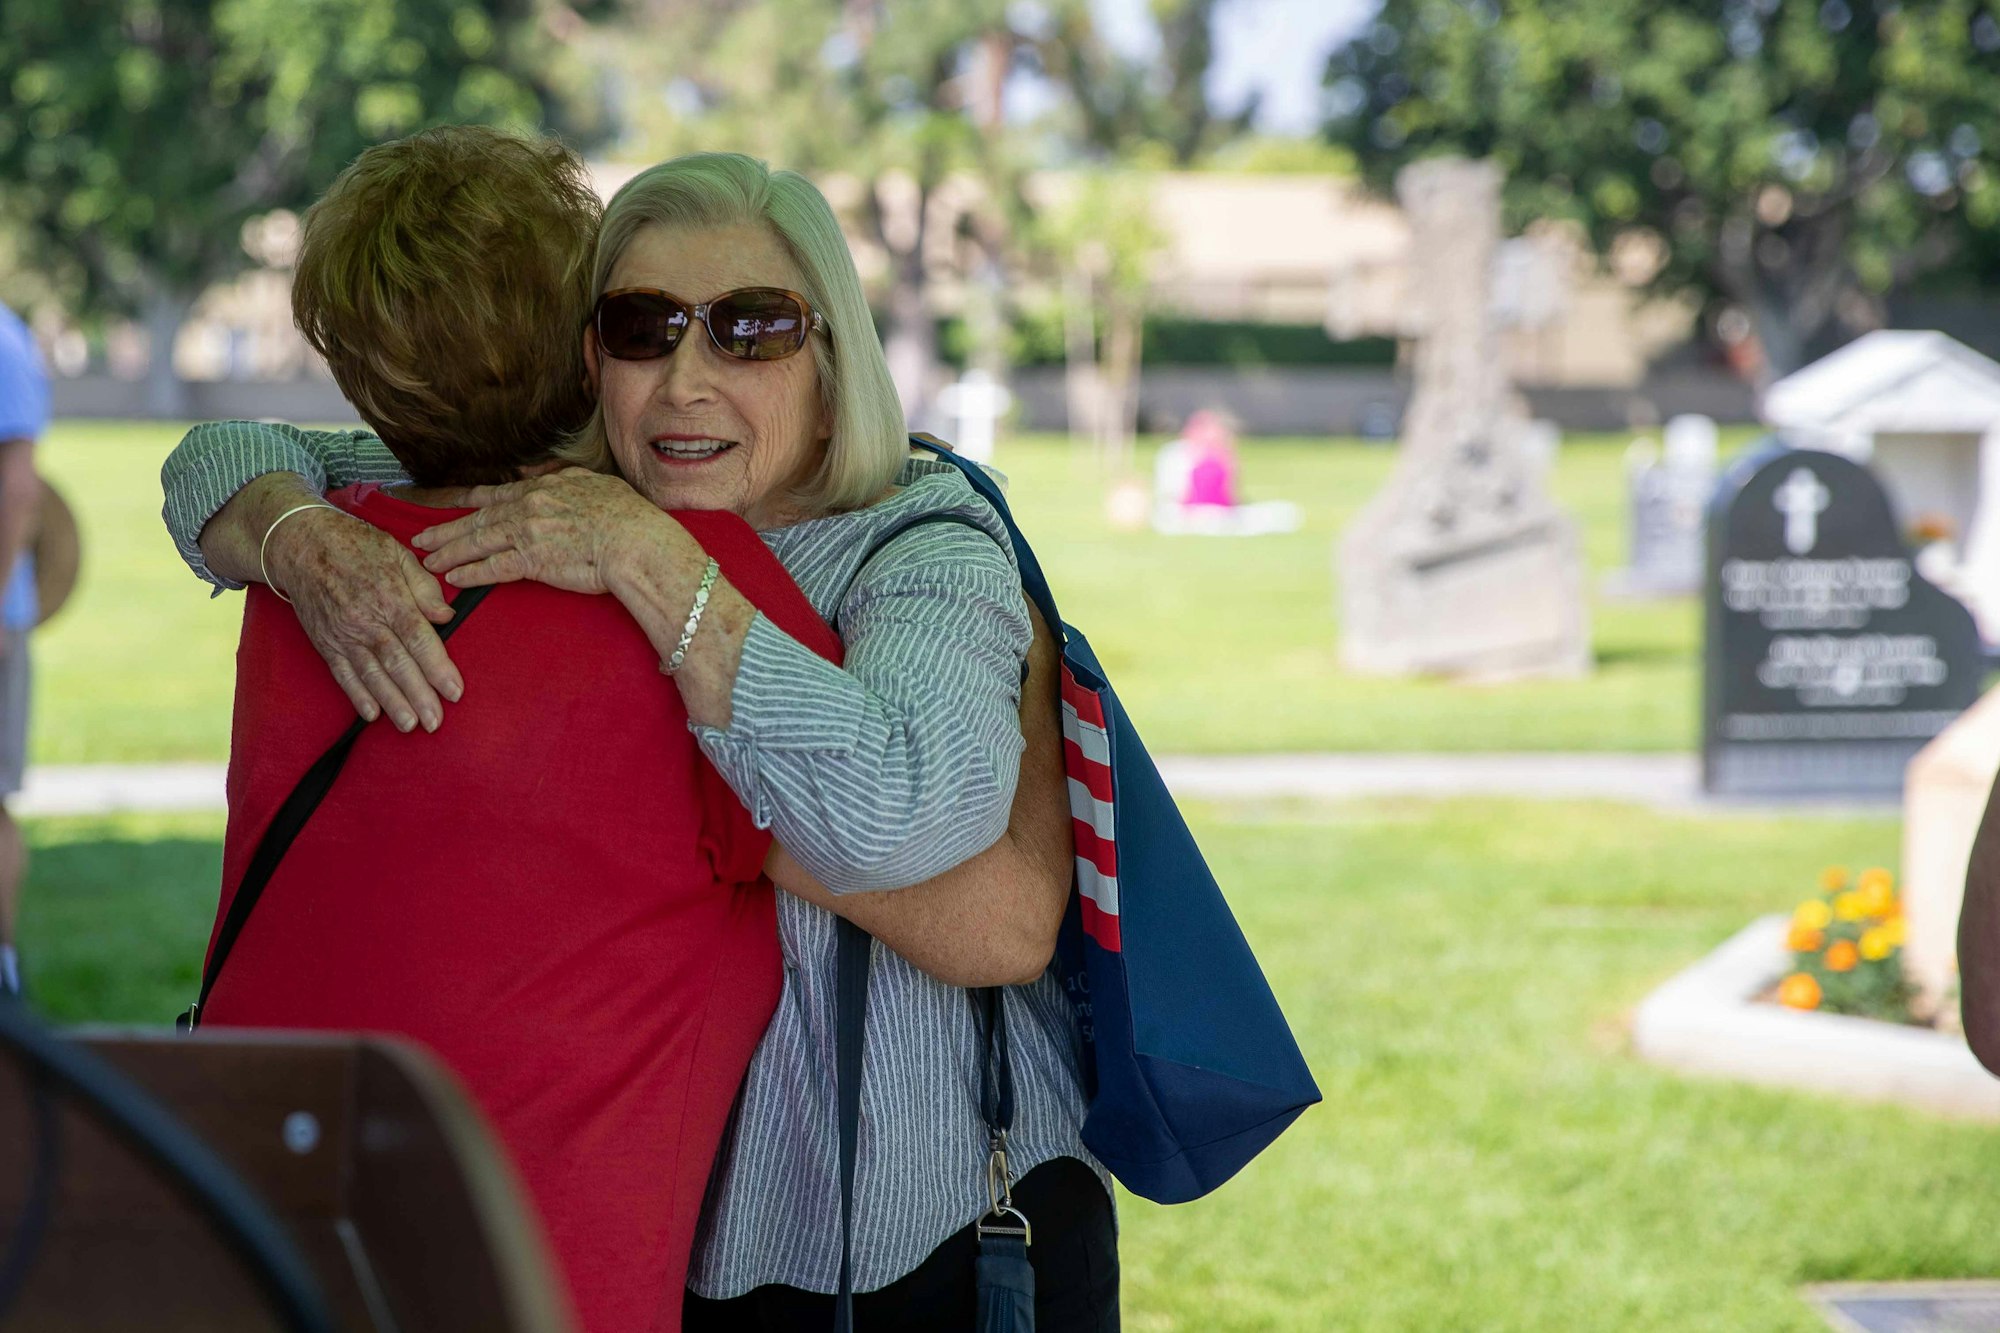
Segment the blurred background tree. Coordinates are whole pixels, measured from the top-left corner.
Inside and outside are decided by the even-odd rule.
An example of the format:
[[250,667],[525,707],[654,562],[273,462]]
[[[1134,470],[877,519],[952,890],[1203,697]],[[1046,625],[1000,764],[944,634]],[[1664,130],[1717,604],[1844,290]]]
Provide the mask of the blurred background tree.
[[1151,9],[1162,48],[1157,62],[1120,51],[1104,38],[1089,0],[1059,0],[1040,27],[1033,47],[1041,68],[1060,85],[1073,105],[1072,132],[1079,148],[1098,158],[1135,154],[1181,167],[1195,166],[1217,150],[1249,133],[1260,103],[1254,95],[1227,114],[1213,105],[1206,86],[1215,56],[1214,33],[1218,0],[1154,0]]
[[556,123],[586,138],[595,127],[586,86],[563,60],[566,40],[582,21],[575,11],[528,0],[6,0],[0,31],[0,96],[0,219],[12,224],[19,255],[79,318],[136,317],[151,343],[148,406],[159,415],[183,416],[184,397],[167,350],[200,294],[253,262],[242,240],[246,224],[274,210],[304,208],[365,145],[437,123],[472,121],[521,126]]
[[[1243,136],[1256,108],[1253,102],[1226,116],[1213,111],[1206,91],[1217,0],[1161,0],[1150,12],[1166,59],[1156,62],[1118,50],[1105,36],[1089,0],[1027,4],[982,0],[632,0],[619,19],[597,33],[596,58],[619,71],[617,99],[628,118],[624,152],[645,160],[705,148],[741,149],[824,180],[837,175],[859,184],[855,198],[841,197],[856,231],[888,257],[876,294],[888,358],[913,422],[921,422],[943,376],[935,269],[944,253],[944,277],[959,288],[969,363],[1003,376],[1017,282],[1024,272],[1065,265],[1065,256],[1036,250],[1052,234],[1035,228],[1026,183],[1031,168],[1126,162],[1189,165]],[[1017,104],[1024,85],[1034,85],[1040,109],[1024,115]]]
[[[965,207],[966,276],[1005,265],[1025,165],[1003,113],[1003,96],[1023,44],[1013,8],[1000,0],[635,0],[621,19],[598,34],[600,57],[621,71],[620,100],[628,115],[627,150],[645,160],[701,149],[742,150],[822,180],[835,173],[859,184],[856,198],[834,191],[859,233],[888,257],[878,296],[889,363],[913,422],[940,385],[937,321],[927,270],[940,191],[959,179],[977,187]],[[999,339],[983,326],[975,356],[990,357]]]
[[1601,256],[1633,241],[1656,257],[1655,291],[1695,293],[1713,317],[1732,306],[1755,328],[1767,378],[1796,369],[1849,334],[1882,323],[1888,298],[1939,272],[2000,280],[2000,9],[1979,0],[1509,0],[1386,0],[1375,24],[1332,56],[1327,70],[1328,138],[1350,148],[1378,187],[1406,162],[1445,151],[1498,158],[1508,173],[1507,209],[1512,227],[1543,217],[1575,220]]
[[1108,472],[1129,469],[1137,421],[1144,324],[1153,270],[1167,238],[1156,222],[1150,172],[1138,167],[1078,175],[1063,198],[1043,210],[1034,229],[1038,250],[1057,274],[1064,341],[1068,414],[1073,437],[1088,441]]

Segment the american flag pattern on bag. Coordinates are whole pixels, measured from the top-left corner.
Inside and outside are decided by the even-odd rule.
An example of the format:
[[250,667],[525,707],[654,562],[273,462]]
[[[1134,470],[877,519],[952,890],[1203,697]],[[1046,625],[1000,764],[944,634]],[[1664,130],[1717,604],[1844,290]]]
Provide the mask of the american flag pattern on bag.
[[1213,876],[1084,633],[1062,620],[1040,566],[991,475],[921,436],[913,444],[958,467],[1008,526],[1025,591],[1060,640],[1062,725],[1075,846],[1075,888],[1059,936],[1055,964],[1076,1015],[1083,1053],[1080,1074],[1089,1103],[1082,1142],[1127,1189],[1156,1202],[1177,1203],[1200,1197],[1230,1178],[1321,1096],[1285,1020]]
[[1076,891],[1079,896],[1082,930],[1102,947],[1113,952],[1121,951],[1115,805],[1110,746],[1102,705],[1096,693],[1081,684],[1065,664],[1061,685],[1065,763],[1075,839]]

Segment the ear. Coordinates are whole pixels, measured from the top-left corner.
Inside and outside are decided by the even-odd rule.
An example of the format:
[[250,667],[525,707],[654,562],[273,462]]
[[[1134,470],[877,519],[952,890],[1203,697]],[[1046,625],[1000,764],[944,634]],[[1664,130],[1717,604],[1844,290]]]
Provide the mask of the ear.
[[586,382],[593,397],[601,395],[601,357],[594,326],[587,326],[584,332],[583,348],[586,371]]

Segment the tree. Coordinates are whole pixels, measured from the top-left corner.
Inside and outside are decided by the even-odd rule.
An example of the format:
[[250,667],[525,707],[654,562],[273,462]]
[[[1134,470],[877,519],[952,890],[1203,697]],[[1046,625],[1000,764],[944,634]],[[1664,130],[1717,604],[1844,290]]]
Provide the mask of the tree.
[[1143,327],[1154,267],[1167,239],[1154,220],[1151,180],[1142,169],[1077,174],[1067,196],[1044,211],[1035,230],[1039,249],[1059,270],[1064,334],[1068,415],[1072,437],[1087,436],[1106,471],[1115,474],[1128,470],[1136,430]]
[[[1030,161],[1111,160],[1141,153],[1185,165],[1238,134],[1255,107],[1226,118],[1211,113],[1204,92],[1215,0],[1162,0],[1153,7],[1167,59],[1159,65],[1117,54],[1101,39],[1089,0],[720,0],[633,0],[629,24],[605,35],[604,57],[622,67],[633,142],[655,153],[733,147],[824,179],[837,175],[859,178],[863,191],[850,210],[859,232],[888,256],[882,301],[885,347],[908,411],[921,419],[941,369],[929,265],[947,239],[963,286],[972,361],[998,374],[1014,277],[1028,264],[1032,212],[1024,187]],[[1059,94],[1056,109],[1039,123],[1021,124],[1003,114],[1005,87],[1016,78],[1042,79]],[[950,239],[932,234],[943,215],[960,219]],[[932,208],[947,193],[951,208]]]
[[1114,50],[1100,32],[1092,0],[1052,0],[1046,24],[1031,37],[1041,68],[1061,86],[1074,106],[1078,146],[1098,157],[1124,157],[1154,146],[1167,164],[1188,168],[1228,142],[1247,133],[1259,106],[1254,96],[1230,114],[1219,114],[1209,101],[1205,83],[1214,56],[1213,27],[1219,0],[1155,0],[1150,7],[1160,45],[1160,59],[1137,58]]
[[1405,162],[1444,151],[1495,157],[1507,171],[1509,224],[1556,216],[1580,223],[1600,256],[1633,234],[1662,241],[1654,291],[1694,293],[1713,312],[1734,305],[1752,321],[1770,376],[1796,368],[1847,331],[1880,323],[1887,298],[1926,272],[1974,257],[1973,242],[2000,224],[2000,10],[1987,0],[1556,0],[1387,0],[1375,25],[1332,56],[1328,67],[1329,137],[1352,148],[1378,186]]
[[837,173],[858,179],[862,191],[849,210],[860,232],[888,257],[882,310],[886,353],[912,420],[921,420],[937,384],[940,363],[935,312],[926,283],[939,195],[954,179],[979,181],[983,197],[968,200],[966,243],[992,260],[1003,250],[1019,204],[1020,162],[1000,113],[1001,90],[1021,42],[1002,0],[636,0],[628,29],[606,33],[605,54],[625,69],[633,138],[655,154],[730,147],[824,180]]
[[172,340],[201,292],[249,263],[240,239],[246,222],[276,209],[304,207],[367,144],[444,121],[478,121],[526,127],[546,121],[562,74],[538,0],[6,0],[0,27],[0,219],[16,227],[24,258],[52,276],[80,315],[140,318],[152,345],[148,407],[158,415],[181,416],[185,397],[171,367]]

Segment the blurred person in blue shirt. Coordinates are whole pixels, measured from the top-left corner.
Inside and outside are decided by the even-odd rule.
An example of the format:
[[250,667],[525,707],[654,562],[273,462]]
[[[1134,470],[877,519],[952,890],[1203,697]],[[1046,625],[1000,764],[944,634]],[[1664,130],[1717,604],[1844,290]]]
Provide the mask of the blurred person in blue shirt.
[[8,308],[0,304],[0,995],[20,993],[20,963],[15,946],[15,926],[26,858],[22,835],[4,799],[20,791],[24,774],[30,672],[28,634],[38,619],[35,575],[29,542],[41,491],[34,465],[34,445],[47,427],[50,409],[48,380],[35,341],[24,323]]

